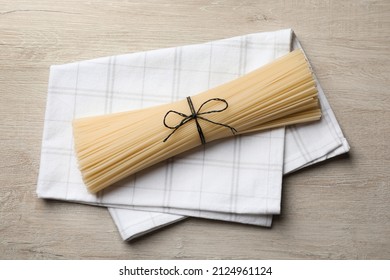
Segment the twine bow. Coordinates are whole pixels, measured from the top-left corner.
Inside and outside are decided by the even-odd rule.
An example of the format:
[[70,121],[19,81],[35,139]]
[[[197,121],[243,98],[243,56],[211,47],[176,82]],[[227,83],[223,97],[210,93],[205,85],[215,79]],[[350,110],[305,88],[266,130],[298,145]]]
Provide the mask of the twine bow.
[[[178,111],[170,110],[165,114],[163,121],[164,126],[168,128],[174,130],[162,141],[165,142],[182,126],[191,120],[195,120],[196,125],[199,136],[202,144],[206,144],[206,140],[201,127],[198,120],[201,119],[208,122],[229,128],[234,135],[237,131],[236,129],[228,125],[221,123],[215,122],[202,116],[203,115],[214,113],[218,113],[224,111],[228,108],[228,104],[226,100],[219,98],[212,98],[202,103],[198,110],[196,112],[194,106],[190,97],[187,97],[187,101],[191,111],[191,115],[187,115]],[[212,101],[216,101],[221,102],[225,104],[224,108],[216,110],[212,110],[204,112],[201,112],[203,106]],[[184,118],[180,122],[180,123],[175,126],[171,126],[166,123],[166,119],[170,113],[176,114]]]

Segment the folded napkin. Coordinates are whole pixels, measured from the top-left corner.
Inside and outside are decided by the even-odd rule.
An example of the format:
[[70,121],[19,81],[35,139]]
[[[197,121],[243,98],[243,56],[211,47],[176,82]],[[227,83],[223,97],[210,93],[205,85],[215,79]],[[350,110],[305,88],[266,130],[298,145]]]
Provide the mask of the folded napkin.
[[201,44],[96,59],[51,67],[42,146],[41,163],[36,193],[42,198],[58,199],[110,207],[110,211],[123,239],[129,239],[184,218],[183,215],[216,219],[266,226],[271,226],[272,214],[280,214],[282,174],[348,151],[349,147],[319,85],[320,98],[324,116],[321,121],[311,124],[271,130],[257,134],[240,136],[210,143],[204,146],[173,158],[134,175],[95,195],[89,194],[83,184],[73,149],[73,140],[71,122],[74,118],[134,109],[175,101],[219,85],[246,73],[290,51],[292,46],[299,47],[292,30],[288,29],[279,31],[253,34]]

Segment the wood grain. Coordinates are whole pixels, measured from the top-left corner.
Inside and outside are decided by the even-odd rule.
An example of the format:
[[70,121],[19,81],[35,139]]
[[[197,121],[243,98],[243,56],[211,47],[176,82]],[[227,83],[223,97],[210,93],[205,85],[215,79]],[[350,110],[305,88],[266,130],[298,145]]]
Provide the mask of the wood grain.
[[[0,166],[0,259],[203,259],[390,259],[390,253],[390,108],[389,80],[390,74],[390,2],[369,0],[329,1],[312,0],[298,1],[254,1],[213,1],[209,0],[193,1],[74,1],[10,1],[0,0],[0,135],[1,143]],[[143,237],[132,243],[122,242],[107,211],[103,208],[37,199],[35,192],[39,163],[48,76],[50,65],[104,56],[207,41],[255,32],[275,30],[292,27],[301,40],[352,148],[349,154],[303,170],[286,177],[283,184],[282,216],[276,217],[272,229],[198,219],[189,219]]]

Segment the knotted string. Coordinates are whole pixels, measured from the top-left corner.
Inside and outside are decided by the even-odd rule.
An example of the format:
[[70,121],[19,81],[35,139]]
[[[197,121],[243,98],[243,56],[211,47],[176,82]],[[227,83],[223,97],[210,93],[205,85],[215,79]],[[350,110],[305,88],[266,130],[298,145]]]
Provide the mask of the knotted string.
[[[218,113],[224,111],[228,108],[228,104],[226,100],[218,98],[212,98],[202,103],[198,110],[196,112],[194,106],[190,97],[187,97],[188,104],[191,111],[191,115],[187,115],[178,111],[170,110],[165,114],[163,121],[164,126],[168,128],[174,130],[162,141],[165,142],[183,125],[192,120],[195,120],[196,125],[199,136],[202,144],[206,144],[206,140],[201,127],[199,123],[198,118],[211,123],[229,128],[234,135],[237,131],[236,129],[228,125],[221,123],[215,122],[206,118],[201,116],[204,115],[214,113]],[[222,102],[225,104],[224,108],[217,110],[213,110],[204,112],[200,112],[203,106],[212,101],[217,101]],[[175,126],[169,126],[166,122],[167,117],[170,113],[174,113],[184,118],[180,122],[180,123]]]

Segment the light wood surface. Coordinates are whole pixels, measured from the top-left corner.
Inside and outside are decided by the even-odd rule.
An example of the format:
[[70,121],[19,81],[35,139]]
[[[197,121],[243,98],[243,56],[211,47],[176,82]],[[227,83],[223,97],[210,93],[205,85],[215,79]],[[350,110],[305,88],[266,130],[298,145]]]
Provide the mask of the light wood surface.
[[[351,0],[347,1],[281,1],[233,1],[202,0],[198,1],[75,1],[10,1],[0,0],[0,135],[1,143],[0,168],[0,259],[247,259],[390,259],[390,91],[390,1]],[[349,154],[306,169],[286,177],[283,184],[282,216],[275,218],[272,229],[192,218],[140,238],[132,243],[122,241],[106,209],[63,202],[45,201],[37,198],[35,192],[39,164],[49,65],[58,64],[104,56],[207,41],[255,32],[275,30],[292,27],[304,46],[352,149]]]

